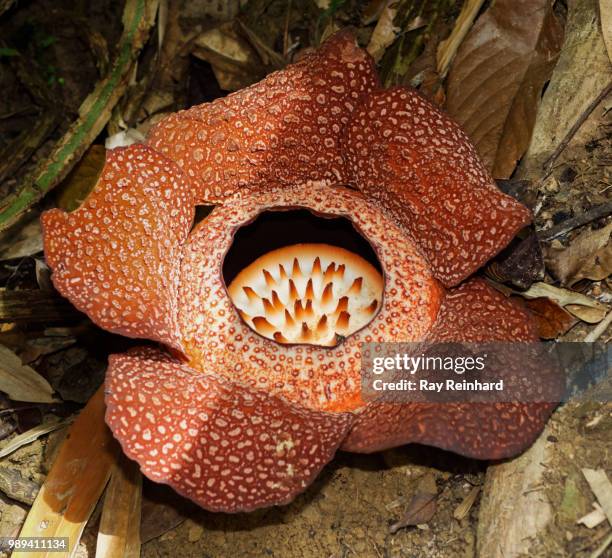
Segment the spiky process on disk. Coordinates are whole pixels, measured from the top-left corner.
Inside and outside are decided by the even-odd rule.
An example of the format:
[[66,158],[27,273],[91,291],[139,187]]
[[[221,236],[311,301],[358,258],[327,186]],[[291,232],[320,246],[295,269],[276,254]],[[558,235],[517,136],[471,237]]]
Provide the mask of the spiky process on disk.
[[365,326],[377,312],[382,302],[383,278],[373,266],[361,257],[340,247],[321,244],[299,244],[271,251],[259,258],[242,271],[232,282],[227,291],[244,321],[263,336],[283,344],[300,343],[324,346],[335,346],[344,338]]
[[[526,313],[477,279],[446,291],[436,278],[448,286],[458,284],[504,246],[529,217],[528,210],[496,189],[467,138],[448,118],[409,89],[380,90],[373,63],[347,32],[340,32],[301,61],[234,95],[169,116],[152,130],[146,144],[111,151],[97,186],[81,208],[69,214],[53,209],[42,217],[45,252],[57,289],[100,326],[120,334],[158,341],[160,349],[144,348],[111,358],[106,380],[107,421],[125,451],[151,480],[167,484],[207,509],[236,512],[287,502],[304,490],[340,445],[346,450],[368,452],[416,441],[484,459],[513,455],[532,443],[553,407],[550,403],[455,405],[365,403],[361,396],[361,352],[366,342],[508,340],[533,341],[533,328]],[[333,244],[292,246],[263,256],[238,275],[228,290],[223,278],[223,263],[237,231],[266,211],[296,209],[348,219],[374,250],[383,273]],[[196,203],[223,202],[190,232]],[[527,378],[537,389],[540,378]]]

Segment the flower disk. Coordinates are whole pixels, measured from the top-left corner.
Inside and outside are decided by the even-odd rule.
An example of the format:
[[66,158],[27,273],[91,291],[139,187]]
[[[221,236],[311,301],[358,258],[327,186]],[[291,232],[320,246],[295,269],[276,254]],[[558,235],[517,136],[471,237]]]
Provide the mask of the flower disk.
[[373,266],[356,254],[335,246],[319,244],[298,244],[269,252],[252,263],[239,274],[228,288],[229,295],[244,321],[261,335],[281,343],[303,343],[324,346],[335,346],[345,337],[364,327],[376,315],[382,300],[383,278]]

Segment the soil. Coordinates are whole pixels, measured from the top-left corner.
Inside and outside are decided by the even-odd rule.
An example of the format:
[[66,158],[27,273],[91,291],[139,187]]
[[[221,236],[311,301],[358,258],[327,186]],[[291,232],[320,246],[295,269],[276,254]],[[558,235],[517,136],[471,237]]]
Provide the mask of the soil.
[[[200,511],[181,525],[143,546],[142,558],[177,556],[214,558],[228,556],[292,558],[349,557],[472,557],[475,551],[475,521],[476,505],[462,521],[453,518],[453,512],[473,487],[481,484],[484,476],[484,464],[425,447],[413,445],[376,455],[359,455],[340,453],[306,492],[290,505],[280,508],[262,510],[249,514],[217,514]],[[437,491],[436,509],[432,520],[423,525],[406,527],[391,535],[390,527],[401,518],[418,488],[427,477],[433,477]]]

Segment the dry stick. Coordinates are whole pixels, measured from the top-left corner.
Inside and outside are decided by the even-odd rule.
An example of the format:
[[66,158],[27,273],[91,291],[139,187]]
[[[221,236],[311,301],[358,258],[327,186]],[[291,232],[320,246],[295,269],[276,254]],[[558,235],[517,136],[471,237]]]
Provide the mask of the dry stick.
[[594,342],[605,332],[608,327],[612,322],[612,310],[605,317],[590,333],[585,336],[584,342]]
[[574,229],[594,221],[612,214],[612,202],[608,202],[595,206],[579,215],[566,220],[561,223],[550,228],[537,233],[539,241],[549,241],[566,233]]
[[569,143],[578,130],[593,111],[610,92],[612,92],[612,82],[610,82],[582,113],[575,123],[571,127],[561,142],[543,165],[547,175],[549,174],[556,160]]

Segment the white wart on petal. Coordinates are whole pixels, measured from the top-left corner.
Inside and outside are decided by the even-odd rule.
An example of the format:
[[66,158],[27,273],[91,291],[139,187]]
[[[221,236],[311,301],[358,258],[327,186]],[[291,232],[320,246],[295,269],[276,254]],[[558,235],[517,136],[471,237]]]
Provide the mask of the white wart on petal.
[[306,489],[327,462],[332,459],[337,448],[344,438],[353,419],[353,415],[310,411],[260,391],[250,389],[219,377],[199,373],[153,349],[144,349],[130,354],[111,356],[106,382],[106,420],[127,456],[137,461],[143,473],[153,481],[166,484],[206,509],[229,512],[248,511],[261,507],[287,503]]

